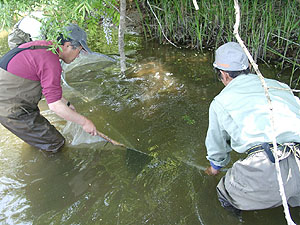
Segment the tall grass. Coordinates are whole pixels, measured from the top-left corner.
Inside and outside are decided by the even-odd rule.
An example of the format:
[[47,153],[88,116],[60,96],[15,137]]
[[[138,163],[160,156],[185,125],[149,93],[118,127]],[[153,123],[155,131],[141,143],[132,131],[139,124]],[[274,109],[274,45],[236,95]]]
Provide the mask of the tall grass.
[[[143,14],[145,29],[147,36],[160,39],[161,44],[165,42],[162,32],[173,42],[182,46],[198,49],[214,49],[224,43],[230,41],[234,41],[233,28],[235,21],[234,1],[222,0],[213,0],[197,1],[200,9],[196,11],[191,0],[148,0],[151,5],[153,10],[163,27],[163,32],[146,4],[141,4],[142,1],[135,0],[140,9]],[[300,2],[292,0],[239,0],[241,13],[240,34],[246,45],[252,54],[255,60],[261,60],[267,63],[275,61],[281,68],[288,67],[292,67],[292,74],[294,74],[300,66]]]

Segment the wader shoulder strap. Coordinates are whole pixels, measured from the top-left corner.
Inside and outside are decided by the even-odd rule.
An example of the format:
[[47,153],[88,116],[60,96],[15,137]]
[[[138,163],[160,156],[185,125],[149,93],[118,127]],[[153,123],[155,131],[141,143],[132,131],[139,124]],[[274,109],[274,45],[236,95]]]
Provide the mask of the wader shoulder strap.
[[5,70],[7,70],[7,66],[11,59],[20,52],[24,50],[33,49],[31,50],[38,49],[47,49],[51,47],[49,46],[31,46],[27,48],[19,48],[17,47],[13,49],[8,52],[2,57],[0,59],[0,67]]

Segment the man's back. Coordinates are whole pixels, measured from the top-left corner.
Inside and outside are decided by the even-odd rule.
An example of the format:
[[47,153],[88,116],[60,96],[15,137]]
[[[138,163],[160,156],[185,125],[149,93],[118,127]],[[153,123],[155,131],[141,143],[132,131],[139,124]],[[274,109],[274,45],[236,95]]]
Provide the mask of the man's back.
[[[215,103],[218,109],[224,112],[217,114],[221,119],[223,126],[231,138],[231,145],[237,152],[243,152],[254,145],[272,141],[272,130],[270,112],[270,105],[269,105],[259,77],[253,74],[246,75],[241,75],[231,81],[215,99]],[[286,85],[271,79],[265,79],[272,102],[276,133],[276,138],[278,143],[293,142],[300,142],[300,130],[298,129],[300,126],[300,107],[299,100],[293,95],[291,91],[279,89],[288,89],[290,88]]]

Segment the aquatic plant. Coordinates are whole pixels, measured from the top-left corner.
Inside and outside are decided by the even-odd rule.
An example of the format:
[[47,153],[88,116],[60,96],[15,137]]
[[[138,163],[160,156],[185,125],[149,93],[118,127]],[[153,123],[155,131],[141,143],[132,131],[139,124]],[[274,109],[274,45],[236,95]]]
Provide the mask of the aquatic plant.
[[[214,49],[224,43],[230,41],[235,41],[233,34],[233,27],[235,20],[234,4],[233,1],[217,0],[198,1],[199,10],[196,10],[191,0],[172,1],[164,0],[148,0],[152,9],[146,4],[140,1],[135,0],[143,19],[144,33],[147,38],[156,38],[162,43],[166,43],[163,33],[173,42],[183,47],[199,49]],[[240,34],[255,60],[260,60],[266,63],[275,62],[282,69],[287,67],[291,67],[291,83],[294,74],[300,66],[300,59],[299,55],[300,51],[300,1],[268,0],[264,1],[254,0],[252,1],[246,0],[239,1],[242,16],[240,27]],[[157,25],[159,20],[161,26]]]

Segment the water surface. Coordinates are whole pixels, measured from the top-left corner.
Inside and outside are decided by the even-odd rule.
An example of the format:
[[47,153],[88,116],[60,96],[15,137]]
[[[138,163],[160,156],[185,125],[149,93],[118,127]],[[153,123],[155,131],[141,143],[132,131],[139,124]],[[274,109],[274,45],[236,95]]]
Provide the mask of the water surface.
[[[128,70],[125,77],[120,75],[118,64],[91,58],[87,60],[77,60],[77,64],[67,68],[65,78],[68,85],[63,85],[65,95],[72,103],[78,111],[92,120],[100,131],[119,142],[143,152],[147,155],[108,144],[102,141],[88,144],[72,145],[73,137],[66,134],[68,143],[59,154],[51,155],[46,154],[24,143],[4,128],[0,126],[0,224],[7,224],[127,224],[137,225],[142,224],[164,225],[185,224],[225,225],[242,224],[248,225],[286,224],[282,207],[267,210],[244,212],[240,221],[222,208],[217,200],[215,187],[225,171],[216,177],[209,177],[203,171],[209,164],[205,157],[206,151],[204,143],[208,122],[208,108],[213,97],[218,94],[223,87],[216,79],[211,68],[212,54],[174,48],[149,42],[143,44],[139,50],[128,56]],[[63,133],[67,123],[48,110],[46,103],[42,101],[40,105],[42,113]],[[299,208],[290,208],[295,223],[300,223]],[[276,73],[273,69],[262,69],[272,77]],[[233,162],[242,156],[233,154]]]

